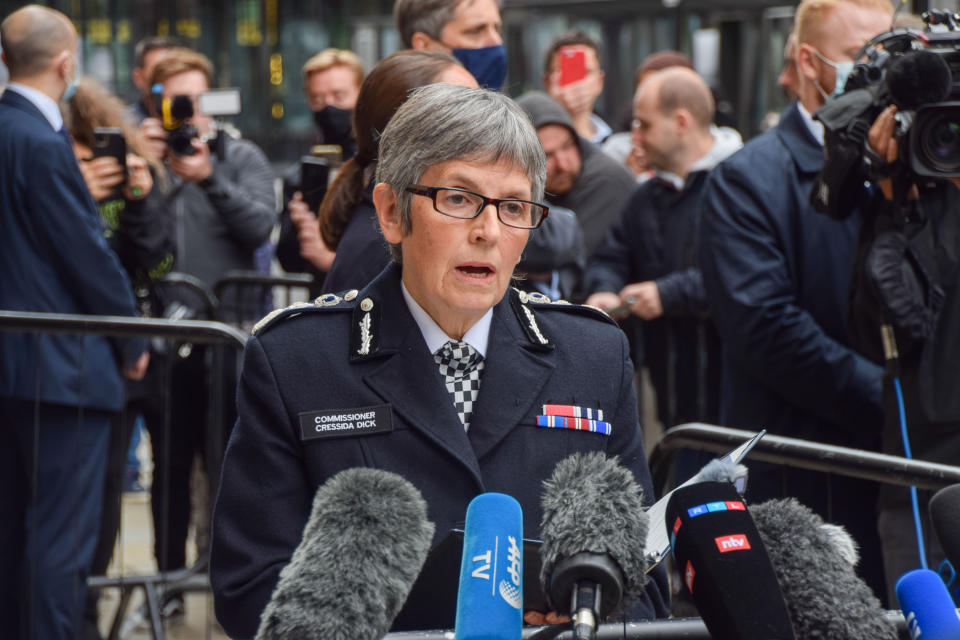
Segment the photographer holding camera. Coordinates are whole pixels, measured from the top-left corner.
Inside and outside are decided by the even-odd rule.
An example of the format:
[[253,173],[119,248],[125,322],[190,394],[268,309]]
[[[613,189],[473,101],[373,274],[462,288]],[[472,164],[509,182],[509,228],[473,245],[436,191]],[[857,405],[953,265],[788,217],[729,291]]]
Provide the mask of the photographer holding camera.
[[[175,221],[178,271],[194,276],[210,289],[230,270],[254,270],[254,251],[266,242],[277,218],[272,169],[262,151],[253,143],[217,132],[211,117],[199,110],[199,97],[210,89],[214,80],[212,63],[204,56],[188,49],[171,49],[155,64],[149,81],[154,93],[153,116],[142,121],[140,130],[149,139],[147,152],[165,163],[168,175],[147,197],[147,207],[162,207]],[[153,416],[144,415],[151,434],[155,473],[152,491],[156,559],[161,572],[185,566],[185,547],[190,518],[190,474],[196,452],[202,453],[206,433],[207,399],[205,348],[194,346],[190,354],[172,353],[170,430],[164,430],[161,407]],[[224,399],[224,434],[232,425],[234,371],[226,371],[224,385],[230,396]],[[182,598],[170,593],[165,594],[164,612],[174,616],[183,612]],[[220,310],[235,303],[231,300],[220,300]],[[203,543],[198,538],[199,554],[204,554]],[[215,135],[217,153],[210,152]]]
[[[814,206],[835,218],[846,218],[856,202],[864,217],[850,287],[849,328],[853,347],[885,368],[883,381],[883,452],[904,456],[908,445],[914,458],[953,465],[960,459],[960,399],[954,385],[960,370],[960,338],[955,330],[960,318],[960,255],[960,139],[956,134],[960,116],[952,89],[951,72],[960,38],[960,27],[948,16],[933,11],[925,17],[933,23],[946,17],[947,31],[895,31],[875,37],[859,58],[844,95],[828,104],[819,115],[827,126],[826,164],[815,188]],[[879,524],[888,590],[903,573],[920,565],[909,490],[888,486],[881,489]],[[929,492],[919,491],[917,499],[928,566],[935,569],[944,556],[926,517]]]

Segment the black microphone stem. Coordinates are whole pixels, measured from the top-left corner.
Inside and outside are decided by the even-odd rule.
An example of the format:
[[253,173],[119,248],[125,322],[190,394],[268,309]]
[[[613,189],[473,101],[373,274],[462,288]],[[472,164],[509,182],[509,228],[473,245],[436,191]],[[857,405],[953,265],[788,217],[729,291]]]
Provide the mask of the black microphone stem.
[[602,596],[602,585],[589,581],[582,581],[577,583],[576,587],[573,591],[571,605],[573,632],[573,640],[595,640],[599,606]]

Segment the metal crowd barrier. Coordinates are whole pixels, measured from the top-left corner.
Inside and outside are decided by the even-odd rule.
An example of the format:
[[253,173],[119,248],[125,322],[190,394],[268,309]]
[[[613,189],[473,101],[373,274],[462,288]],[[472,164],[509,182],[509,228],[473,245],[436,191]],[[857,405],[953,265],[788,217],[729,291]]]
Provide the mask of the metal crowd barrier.
[[[222,461],[224,441],[223,433],[224,409],[221,400],[225,392],[223,374],[226,358],[225,349],[233,349],[238,360],[248,335],[235,327],[219,322],[109,316],[97,316],[7,311],[0,310],[0,331],[37,333],[93,334],[114,337],[141,337],[164,338],[186,343],[211,345],[209,366],[206,440],[207,472],[211,499],[215,496]],[[137,588],[142,588],[149,617],[150,631],[155,639],[164,639],[164,631],[160,616],[160,597],[164,589],[187,592],[209,589],[208,558],[201,556],[195,564],[184,569],[143,575],[90,576],[87,581],[88,589],[120,588],[120,601],[112,622],[109,638],[117,639],[131,597]],[[168,364],[165,373],[170,371]]]
[[[306,288],[313,284],[314,279],[312,274],[302,273],[288,273],[281,275],[264,275],[258,272],[244,271],[229,271],[213,285],[213,294],[219,298],[229,288],[239,286],[263,290],[270,289],[285,288],[288,296],[291,288]],[[288,299],[287,303],[293,302]]]
[[[632,622],[607,622],[598,626],[596,636],[597,640],[713,640],[701,618],[678,618],[673,619]],[[572,640],[573,634],[568,624],[536,627],[523,627],[522,640]],[[388,633],[383,640],[450,640],[455,636],[451,630],[437,630],[435,631],[403,632]],[[901,640],[913,640],[900,611],[889,611],[885,614],[897,628],[898,635]]]
[[[960,467],[953,466],[775,435],[767,433],[747,456],[752,460],[869,480],[881,483],[935,490],[960,482]],[[651,452],[649,463],[655,488],[665,488],[669,481],[670,464],[676,451],[683,448],[720,453],[727,452],[754,436],[755,432],[699,423],[692,423],[674,427],[668,430]]]
[[309,295],[308,289],[313,282],[313,276],[309,274],[295,273],[280,275],[267,275],[251,271],[229,271],[213,285],[212,294],[218,301],[217,313],[211,319],[238,325],[248,330],[271,309],[287,307],[294,302],[293,289],[304,289],[306,294],[300,299],[307,299]]

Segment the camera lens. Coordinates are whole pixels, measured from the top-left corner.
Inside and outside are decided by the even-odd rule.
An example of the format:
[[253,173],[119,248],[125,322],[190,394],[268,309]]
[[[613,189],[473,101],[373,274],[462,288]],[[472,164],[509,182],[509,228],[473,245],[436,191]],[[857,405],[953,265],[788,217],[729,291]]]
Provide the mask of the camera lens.
[[923,127],[920,137],[921,148],[925,161],[933,168],[941,172],[956,172],[960,165],[960,113],[954,112],[947,112],[935,115],[928,120]]
[[168,134],[167,144],[173,153],[178,156],[186,156],[195,154],[196,152],[192,145],[192,141],[198,134],[196,128],[192,125],[183,125]]

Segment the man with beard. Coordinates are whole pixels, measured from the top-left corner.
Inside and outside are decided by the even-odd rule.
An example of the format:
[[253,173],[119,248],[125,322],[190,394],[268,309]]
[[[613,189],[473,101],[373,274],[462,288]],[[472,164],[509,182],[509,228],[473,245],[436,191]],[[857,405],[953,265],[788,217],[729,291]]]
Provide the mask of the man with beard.
[[574,211],[583,233],[586,255],[590,256],[600,245],[610,227],[617,221],[619,214],[636,187],[633,177],[625,167],[611,158],[596,146],[579,135],[568,112],[558,101],[543,92],[531,91],[519,97],[517,102],[527,113],[534,125],[547,159],[546,197],[549,204],[567,208]]

